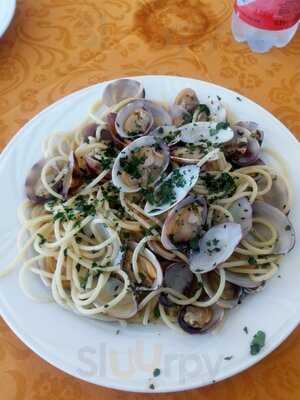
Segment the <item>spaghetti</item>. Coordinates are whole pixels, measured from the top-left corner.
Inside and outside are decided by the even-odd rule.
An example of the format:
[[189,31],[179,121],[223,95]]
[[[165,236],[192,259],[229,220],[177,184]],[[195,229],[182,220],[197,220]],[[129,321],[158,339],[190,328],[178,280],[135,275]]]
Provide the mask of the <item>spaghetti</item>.
[[[121,79],[114,87],[108,87],[102,99],[92,106],[88,121],[72,132],[51,135],[43,145],[44,158],[33,167],[26,182],[27,200],[20,206],[18,213],[22,226],[22,238],[27,231],[28,238],[14,261],[2,271],[1,276],[9,272],[22,260],[19,280],[24,293],[35,301],[53,301],[71,311],[87,317],[108,321],[148,323],[161,320],[169,327],[193,333],[201,333],[210,330],[224,317],[220,309],[233,308],[246,293],[256,292],[277,273],[280,257],[292,249],[294,238],[293,228],[287,217],[291,207],[291,191],[287,178],[261,161],[263,131],[254,123],[241,123],[231,126],[226,122],[226,111],[218,98],[202,104],[193,90],[185,89],[176,98],[175,104],[166,109],[158,103],[136,97],[135,89],[141,84],[131,84]],[[51,294],[50,298],[42,298],[32,293],[26,278],[29,273],[37,275],[48,288]],[[233,227],[238,236],[236,246],[232,241],[231,234]]]

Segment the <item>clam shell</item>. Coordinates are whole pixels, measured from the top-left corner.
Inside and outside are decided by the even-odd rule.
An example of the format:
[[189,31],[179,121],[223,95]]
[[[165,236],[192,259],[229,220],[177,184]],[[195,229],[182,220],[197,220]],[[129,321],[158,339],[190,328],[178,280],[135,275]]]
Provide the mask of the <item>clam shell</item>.
[[261,286],[263,282],[255,282],[249,278],[246,274],[241,274],[233,272],[226,270],[226,279],[227,281],[232,283],[239,287],[251,289],[255,289]]
[[161,287],[162,285],[163,279],[163,275],[160,263],[154,254],[149,250],[145,248],[141,251],[141,253],[140,254],[147,258],[155,268],[156,272],[156,277],[151,287],[147,287],[142,285],[138,287],[138,290],[146,291],[151,290],[155,290]]
[[234,137],[234,132],[230,127],[224,128],[226,129],[221,128],[217,131],[218,124],[215,122],[193,122],[195,123],[186,124],[180,128],[181,132],[181,140],[186,143],[198,144],[204,141],[208,141],[214,144],[220,144],[228,142]]
[[252,207],[250,203],[246,197],[243,197],[234,202],[232,206],[228,210],[232,215],[234,219],[234,222],[240,224],[242,229],[243,237],[251,230],[252,226]]
[[173,125],[164,125],[166,126],[162,126],[158,127],[151,131],[150,135],[152,135],[160,140],[163,140],[168,146],[172,146],[179,142],[181,139],[181,132],[180,128]]
[[189,122],[191,122],[192,117],[190,113],[186,111],[187,110],[183,107],[178,105],[172,105],[168,110],[170,115],[172,119],[172,124],[176,126],[180,126]]
[[[127,291],[127,292],[123,299],[117,304],[111,308],[107,310],[106,314],[112,317],[123,319],[127,319],[133,317],[137,313],[138,309],[136,300],[134,295],[132,291]],[[124,285],[122,281],[114,277],[110,277],[101,291],[94,303],[97,306],[102,306],[113,300],[117,294],[118,295],[121,292]]]
[[242,230],[240,224],[228,222],[226,223],[220,224],[213,227],[205,234],[199,242],[199,251],[192,251],[189,260],[190,269],[195,273],[201,273],[208,272],[216,268],[220,264],[229,258],[242,238]]
[[206,324],[202,327],[195,327],[190,324],[186,321],[186,314],[189,313],[192,319],[196,319],[198,314],[204,313],[204,309],[200,307],[190,306],[186,306],[182,308],[179,314],[178,318],[178,322],[181,328],[186,332],[190,334],[200,334],[207,333],[212,330],[215,329],[218,324],[223,320],[224,316],[224,310],[216,305],[209,307],[213,312],[213,316],[211,320]]
[[287,185],[286,181],[283,177],[279,175],[274,175],[276,176],[273,176],[272,186],[270,190],[270,191],[263,195],[263,201],[277,208],[281,211],[286,214],[289,210],[287,207],[288,202],[290,195],[290,190],[288,186]]
[[145,91],[141,83],[135,80],[131,79],[119,79],[107,85],[104,91],[102,98],[103,102],[106,106],[110,107],[128,98],[145,98]]
[[176,97],[175,100],[174,104],[181,107],[185,110],[190,113],[193,113],[195,109],[199,103],[199,100],[196,93],[193,89],[189,88],[184,88],[186,89],[181,90]]
[[33,165],[25,182],[25,190],[27,198],[31,201],[35,203],[44,203],[51,199],[52,196],[47,192],[43,185],[41,181],[41,172],[47,161],[48,160],[42,159]]
[[264,137],[264,132],[262,128],[261,128],[259,124],[253,121],[237,121],[239,122],[235,123],[235,126],[239,126],[247,129],[256,140],[258,140],[259,144],[262,145]]
[[227,112],[220,99],[218,96],[209,96],[208,99],[207,105],[210,111],[210,120],[218,123],[219,122],[226,122]]
[[[134,100],[128,104],[120,110],[117,114],[115,123],[115,127],[118,135],[124,138],[131,139],[148,134],[150,130],[163,125],[172,125],[172,120],[170,116],[166,110],[161,106],[149,100]],[[148,113],[151,119],[151,121],[148,125],[146,130],[142,133],[138,133],[134,135],[129,135],[124,129],[124,124],[131,114],[132,115],[137,109],[141,109]]]
[[[112,170],[112,180],[113,184],[123,192],[132,193],[137,192],[142,188],[138,185],[134,188],[127,185],[123,182],[120,174],[117,174],[121,171],[120,161],[122,158],[130,156],[131,152],[136,149],[140,148],[144,146],[151,146],[156,145],[160,146],[164,154],[164,165],[161,171],[161,175],[167,169],[169,162],[169,152],[168,148],[164,143],[160,142],[153,136],[145,136],[135,140],[135,141],[131,143],[121,151],[116,159],[115,159]],[[160,176],[151,184],[153,185],[159,180],[161,176]]]
[[[216,304],[223,308],[230,309],[236,307],[239,303],[239,301],[243,293],[242,289],[238,286],[234,285],[236,290],[235,291],[235,297],[232,299],[223,299],[222,297],[218,300]],[[209,273],[201,275],[201,280],[205,291],[209,297],[214,297],[215,293],[211,286],[209,277]]]
[[202,229],[202,225],[205,223],[207,215],[207,202],[203,196],[191,195],[193,196],[189,196],[176,205],[169,213],[164,223],[162,230],[161,237],[161,241],[164,247],[169,250],[174,250],[180,247],[180,246],[173,244],[169,236],[169,232],[168,228],[169,228],[171,222],[178,212],[180,210],[184,207],[191,205],[197,204],[202,208],[201,215],[202,222],[199,226],[199,234]]
[[144,210],[149,216],[153,216],[161,214],[167,211],[173,207],[181,201],[189,192],[197,182],[199,177],[200,169],[197,165],[189,165],[178,168],[172,172],[164,179],[160,185],[155,188],[154,194],[158,193],[163,184],[169,181],[171,181],[174,176],[179,173],[183,178],[184,181],[182,186],[178,186],[174,185],[173,190],[174,196],[175,196],[174,200],[167,202],[164,204],[150,204],[148,201],[146,204]]
[[[251,136],[251,132],[247,129],[243,127],[235,125],[233,126],[234,136],[232,141],[227,143],[225,147],[226,156],[235,164],[239,166],[246,166],[254,164],[259,158],[261,149],[259,142]],[[239,149],[240,140],[245,140],[247,144],[246,152],[242,153]]]
[[257,217],[265,219],[269,222],[274,226],[276,230],[278,235],[278,239],[271,254],[283,255],[289,252],[294,248],[295,244],[295,231],[291,222],[287,216],[277,208],[267,203],[261,201],[257,201],[252,205],[253,211],[253,218],[257,218]]

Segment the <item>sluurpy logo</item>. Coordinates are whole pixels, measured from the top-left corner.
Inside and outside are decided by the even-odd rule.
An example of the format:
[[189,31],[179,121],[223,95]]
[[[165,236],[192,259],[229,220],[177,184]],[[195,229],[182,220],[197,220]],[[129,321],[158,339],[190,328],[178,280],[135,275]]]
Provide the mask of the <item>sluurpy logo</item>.
[[129,383],[144,376],[146,383],[148,378],[153,377],[153,371],[159,370],[159,377],[160,381],[182,384],[188,382],[207,383],[208,379],[212,384],[224,365],[228,357],[224,354],[217,354],[213,355],[204,352],[180,353],[175,350],[173,351],[165,352],[161,343],[152,343],[150,346],[142,340],[137,340],[127,347],[119,351],[108,344],[104,342],[100,342],[97,348],[88,345],[81,347],[78,351],[78,374],[84,379],[96,381],[104,378],[108,378]]

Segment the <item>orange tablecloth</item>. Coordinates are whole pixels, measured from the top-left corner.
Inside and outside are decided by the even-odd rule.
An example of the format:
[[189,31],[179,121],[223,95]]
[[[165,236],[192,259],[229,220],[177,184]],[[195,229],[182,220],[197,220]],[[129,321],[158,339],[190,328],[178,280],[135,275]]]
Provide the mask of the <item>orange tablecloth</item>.
[[[225,0],[18,0],[16,15],[10,29],[0,41],[0,147],[4,146],[23,124],[48,104],[65,95],[90,84],[124,75],[153,74],[185,75],[214,82],[236,90],[256,101],[279,117],[300,139],[300,33],[287,48],[274,50],[265,55],[252,54],[248,48],[233,41],[230,29],[231,1]],[[24,346],[7,327],[4,322],[0,322],[0,365],[1,399],[59,400],[106,399],[140,399],[141,395],[127,394],[94,386],[72,378],[49,365]],[[248,400],[256,399],[295,400],[300,398],[300,331],[298,328],[281,347],[259,364],[238,376],[212,386],[186,393],[157,396],[163,399]]]

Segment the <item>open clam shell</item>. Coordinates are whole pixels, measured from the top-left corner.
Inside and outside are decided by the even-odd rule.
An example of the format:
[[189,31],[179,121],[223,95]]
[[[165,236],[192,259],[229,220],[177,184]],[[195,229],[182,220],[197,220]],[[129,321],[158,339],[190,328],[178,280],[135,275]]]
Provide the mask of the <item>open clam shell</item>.
[[153,201],[151,203],[148,201],[145,206],[144,211],[149,215],[153,216],[161,214],[167,211],[173,207],[181,201],[189,192],[197,182],[199,177],[200,169],[197,165],[188,165],[176,169],[167,176],[154,191]]
[[289,201],[290,195],[290,190],[285,179],[282,176],[278,175],[273,175],[272,180],[272,185],[270,191],[263,195],[263,201],[277,208],[285,214],[289,211],[287,205]]
[[135,80],[131,79],[119,79],[107,85],[104,91],[102,98],[103,102],[106,106],[110,107],[128,98],[145,98],[145,92],[144,88],[141,83]]
[[[240,299],[243,294],[242,288],[228,281],[226,281],[224,290],[220,298],[217,303],[220,307],[229,309],[233,308],[239,304]],[[209,272],[209,273],[201,275],[201,280],[205,291],[209,297],[213,297],[218,289],[219,283],[219,275],[214,271]]]
[[189,112],[183,107],[179,105],[172,105],[169,109],[168,111],[172,119],[172,124],[175,126],[181,126],[187,123],[191,122],[192,118],[192,114]]
[[216,305],[209,307],[205,308],[189,305],[182,308],[179,314],[178,318],[178,322],[181,328],[186,332],[190,334],[200,334],[207,333],[212,330],[216,328],[219,323],[223,320],[224,316],[224,310]]
[[245,274],[242,274],[226,270],[226,281],[227,281],[239,287],[253,290],[259,288],[262,284],[262,282],[254,282],[254,281],[250,279],[250,277]]
[[166,110],[161,106],[149,100],[133,100],[119,111],[116,116],[115,127],[118,134],[123,138],[132,139],[146,135],[153,129],[159,126],[168,125],[172,125],[172,119]]
[[218,123],[221,122],[226,122],[227,112],[224,106],[221,101],[220,97],[218,96],[209,96],[208,99],[207,105],[210,111],[210,120]]
[[186,112],[193,113],[199,103],[199,100],[196,93],[193,89],[189,88],[186,88],[179,92],[175,99],[175,105],[182,107]]
[[213,227],[203,236],[199,242],[199,250],[190,252],[189,263],[191,270],[195,273],[203,273],[208,272],[216,268],[220,264],[229,258],[242,238],[242,230],[240,224],[228,222],[226,223],[220,224]]
[[[112,317],[123,319],[127,319],[132,317],[138,312],[137,302],[134,295],[132,291],[127,291],[125,295],[120,302],[115,305],[107,310],[106,314]],[[115,299],[116,296],[120,294],[124,287],[124,283],[119,279],[115,277],[110,277],[100,292],[99,296],[97,298],[93,303],[97,306],[105,306],[110,302]]]
[[261,128],[259,124],[253,121],[237,121],[239,122],[235,123],[235,126],[239,126],[243,128],[245,128],[249,131],[250,131],[252,137],[256,139],[259,143],[261,145],[262,145],[264,137],[264,132],[262,128]]
[[258,160],[260,156],[260,152],[261,148],[259,143],[257,139],[252,136],[250,131],[244,127],[237,125],[233,126],[234,136],[232,140],[226,144],[225,149],[225,153],[228,158],[235,164],[239,166],[246,166],[254,164]]
[[[156,257],[151,251],[146,248],[144,248],[139,254],[137,258],[137,264],[140,278],[142,282],[140,283],[136,283],[136,290],[145,291],[151,290],[155,290],[162,286],[163,279],[163,275],[162,270],[160,263]],[[135,279],[132,268],[132,258],[133,252],[136,246],[136,243],[131,243],[128,250],[126,251],[125,256],[123,260],[123,269],[125,269],[133,283]]]
[[295,244],[295,231],[291,222],[287,216],[277,208],[267,203],[261,201],[257,201],[252,205],[253,211],[253,218],[261,218],[266,220],[275,227],[278,236],[278,240],[276,242],[272,251],[272,254],[281,255],[287,254],[289,252],[294,248]]
[[234,133],[228,124],[219,124],[215,122],[194,122],[180,127],[181,135],[181,140],[185,143],[195,144],[199,144],[205,142],[209,142],[212,144],[222,144],[230,141],[234,137]]
[[[191,271],[189,267],[185,264],[181,262],[176,262],[169,265],[166,269],[164,273],[163,285],[164,287],[172,289],[177,292],[184,295],[191,296],[191,295],[197,286],[197,279],[195,275]],[[172,307],[175,305],[168,297],[164,292],[160,296],[159,300],[161,304],[167,307]]]
[[47,161],[48,160],[42,159],[33,165],[25,182],[25,188],[26,194],[28,199],[35,203],[44,203],[51,199],[51,196],[42,183],[41,178],[41,172]]
[[169,250],[179,249],[186,246],[191,240],[195,240],[202,230],[202,227],[206,220],[207,214],[207,202],[203,196],[192,195],[187,197],[175,206],[169,213],[163,225],[161,236],[161,241],[164,247]]
[[179,142],[181,139],[181,130],[175,126],[173,125],[165,125],[167,126],[162,126],[158,127],[151,131],[150,135],[152,135],[158,139],[164,141],[168,146],[172,146]]
[[137,139],[121,151],[115,161],[112,170],[112,182],[120,191],[130,193],[138,192],[143,187],[153,186],[161,177],[162,173],[167,169],[169,162],[169,149],[164,143],[159,141],[153,136],[146,136]]
[[252,206],[247,198],[248,197],[243,197],[234,202],[228,211],[232,214],[234,221],[235,222],[241,225],[243,236],[247,235],[247,233],[251,230],[252,226]]

